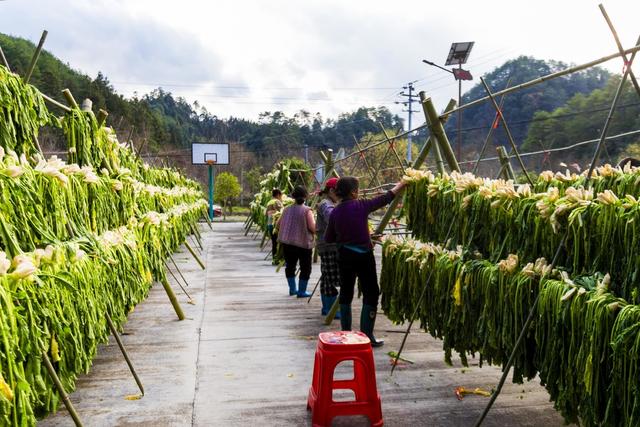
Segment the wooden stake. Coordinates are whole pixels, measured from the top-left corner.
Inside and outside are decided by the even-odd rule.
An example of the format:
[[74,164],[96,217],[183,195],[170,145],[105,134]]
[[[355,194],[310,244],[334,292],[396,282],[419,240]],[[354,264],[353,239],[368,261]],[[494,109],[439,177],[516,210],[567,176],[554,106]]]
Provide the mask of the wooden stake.
[[196,260],[203,270],[206,268],[205,265],[195,252],[193,249],[186,240],[185,240],[184,244]]
[[179,303],[176,296],[166,278],[165,276],[161,282],[173,307],[178,318],[181,321],[185,319],[185,316]]
[[105,315],[107,322],[112,334],[114,337],[133,376],[136,383],[142,395],[144,395],[144,388],[141,381],[138,376],[131,361],[121,340],[117,330],[115,327],[109,314],[105,312]]
[[33,55],[29,66],[25,75],[24,82],[28,84],[36,64],[49,31],[44,30],[42,34],[39,42]]
[[64,389],[64,388],[46,352],[43,350],[41,354],[43,360],[46,368],[57,390],[60,395],[67,410],[75,423],[76,427],[82,427],[83,425],[73,405]]

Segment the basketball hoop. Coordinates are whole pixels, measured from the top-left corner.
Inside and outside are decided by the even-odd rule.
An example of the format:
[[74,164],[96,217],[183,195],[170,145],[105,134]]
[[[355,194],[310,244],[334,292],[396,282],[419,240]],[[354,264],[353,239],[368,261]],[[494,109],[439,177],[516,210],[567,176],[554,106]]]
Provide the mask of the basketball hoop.
[[211,159],[209,159],[205,162],[209,165],[215,165],[216,163],[216,161]]

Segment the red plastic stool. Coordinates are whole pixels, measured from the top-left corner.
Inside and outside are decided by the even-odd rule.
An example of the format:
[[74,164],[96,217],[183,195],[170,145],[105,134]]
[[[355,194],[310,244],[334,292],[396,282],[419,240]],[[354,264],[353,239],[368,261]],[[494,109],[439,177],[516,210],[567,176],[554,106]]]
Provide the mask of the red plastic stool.
[[[374,360],[369,338],[361,332],[349,331],[320,332],[315,360],[312,384],[309,391],[307,409],[312,411],[312,427],[330,426],[334,417],[349,415],[365,415],[369,418],[371,425],[376,427],[383,426],[383,422],[380,397],[377,391]],[[353,361],[354,367],[354,378],[349,380],[334,380],[334,371],[337,365],[344,361]],[[345,389],[352,390],[355,395],[355,401],[339,402],[333,401],[333,391],[337,389]]]

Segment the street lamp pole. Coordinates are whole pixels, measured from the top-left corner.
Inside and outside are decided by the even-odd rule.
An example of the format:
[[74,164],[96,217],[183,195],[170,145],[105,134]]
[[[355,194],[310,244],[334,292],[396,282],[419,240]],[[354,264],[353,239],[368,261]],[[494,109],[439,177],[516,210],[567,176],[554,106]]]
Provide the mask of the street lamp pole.
[[[436,64],[430,61],[424,60],[422,62],[435,67],[452,74],[458,82],[458,106],[462,105],[462,80],[473,80],[470,72],[462,68],[462,65],[467,61],[474,43],[475,42],[464,42],[462,43],[453,43],[446,61],[445,66],[453,66],[457,65],[459,67],[451,69],[451,70]],[[462,153],[461,149],[462,143],[462,111],[460,108],[457,113],[457,155],[458,161],[462,161]]]

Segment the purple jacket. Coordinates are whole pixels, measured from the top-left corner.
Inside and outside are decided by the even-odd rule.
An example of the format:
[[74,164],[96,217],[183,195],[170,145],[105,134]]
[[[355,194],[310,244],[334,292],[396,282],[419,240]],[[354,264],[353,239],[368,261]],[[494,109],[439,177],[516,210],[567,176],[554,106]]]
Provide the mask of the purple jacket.
[[388,204],[396,197],[392,191],[388,191],[386,194],[367,200],[346,200],[339,203],[333,210],[330,216],[329,221],[325,235],[325,242],[330,243],[337,243],[339,246],[347,244],[361,247],[364,249],[374,249],[370,236],[368,224],[368,217],[370,213],[375,211]]

